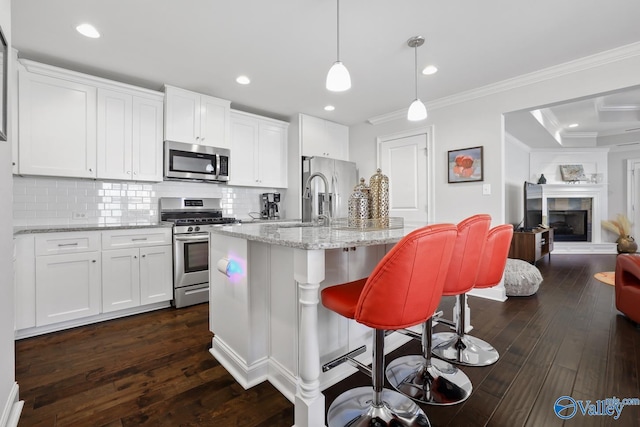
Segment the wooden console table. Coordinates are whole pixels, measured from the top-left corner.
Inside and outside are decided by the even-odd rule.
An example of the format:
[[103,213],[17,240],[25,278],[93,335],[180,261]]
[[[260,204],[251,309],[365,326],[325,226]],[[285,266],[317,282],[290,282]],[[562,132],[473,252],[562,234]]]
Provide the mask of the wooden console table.
[[546,255],[550,255],[553,249],[553,228],[540,228],[530,231],[516,231],[514,232],[508,257],[527,261],[533,264]]

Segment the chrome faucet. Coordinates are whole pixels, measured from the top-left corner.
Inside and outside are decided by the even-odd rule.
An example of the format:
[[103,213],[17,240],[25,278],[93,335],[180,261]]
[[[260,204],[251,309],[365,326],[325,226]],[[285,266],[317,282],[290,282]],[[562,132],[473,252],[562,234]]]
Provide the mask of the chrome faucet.
[[[319,197],[322,197],[322,211],[320,214],[327,217],[329,220],[331,217],[331,208],[329,194],[330,196],[329,190],[330,190],[329,186],[328,181],[325,175],[319,172],[314,172],[316,173],[311,174],[306,181],[303,196],[304,199],[311,199],[311,191],[310,184],[313,179],[317,177],[321,178],[324,184],[324,189],[325,193],[321,193]],[[328,202],[328,209],[324,207]]]

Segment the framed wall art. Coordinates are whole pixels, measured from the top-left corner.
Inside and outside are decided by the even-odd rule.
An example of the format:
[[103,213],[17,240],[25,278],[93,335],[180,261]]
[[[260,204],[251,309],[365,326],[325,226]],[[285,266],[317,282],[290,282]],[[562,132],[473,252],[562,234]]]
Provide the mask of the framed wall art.
[[478,182],[483,180],[483,146],[448,151],[448,183]]
[[560,165],[561,174],[563,181],[574,182],[579,181],[586,180],[586,175],[585,177],[583,165]]
[[1,28],[0,29],[0,141],[7,141],[7,92],[8,88],[7,84],[8,76],[8,69],[9,51],[7,43]]

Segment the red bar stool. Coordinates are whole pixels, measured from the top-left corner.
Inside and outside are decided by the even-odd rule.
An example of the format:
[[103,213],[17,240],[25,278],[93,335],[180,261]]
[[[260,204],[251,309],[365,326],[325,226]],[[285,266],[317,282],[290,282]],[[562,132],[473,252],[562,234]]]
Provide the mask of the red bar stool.
[[[421,340],[423,354],[400,357],[390,362],[386,370],[386,376],[392,386],[403,394],[424,403],[438,405],[450,405],[459,403],[465,400],[471,395],[472,385],[466,374],[450,363],[436,359],[432,359],[431,343],[432,331],[432,321],[430,317],[424,324]],[[448,269],[447,277],[443,291],[443,295],[456,295],[470,290],[476,280],[480,258],[490,224],[491,216],[484,214],[478,214],[464,220],[457,225],[458,233],[451,263]]]
[[326,288],[321,293],[322,303],[327,308],[374,329],[372,365],[371,369],[348,357],[343,358],[355,364],[357,368],[371,376],[373,387],[361,387],[346,391],[335,399],[328,410],[327,419],[329,427],[358,426],[431,426],[426,415],[411,399],[390,389],[384,389],[384,331],[410,327],[422,323],[433,314],[439,303],[457,235],[456,225],[451,224],[439,224],[421,228],[410,233],[394,246],[381,260],[368,278]]
[[[459,311],[457,328],[455,333],[446,332],[433,334],[433,355],[453,363],[471,366],[486,366],[494,363],[499,359],[499,354],[489,343],[465,333],[464,294],[461,294],[458,306]],[[493,227],[488,234],[477,277],[474,287],[479,288],[486,288],[494,286],[499,283],[503,275],[513,233],[513,226],[509,224]]]

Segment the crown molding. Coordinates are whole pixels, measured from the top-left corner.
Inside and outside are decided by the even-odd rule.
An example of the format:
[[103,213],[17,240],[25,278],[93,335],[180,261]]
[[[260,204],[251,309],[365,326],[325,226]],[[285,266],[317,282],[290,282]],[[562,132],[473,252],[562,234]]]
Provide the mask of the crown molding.
[[[532,84],[563,76],[572,73],[586,70],[640,55],[640,41],[630,44],[543,69],[463,92],[426,103],[427,111],[449,106]],[[372,117],[367,120],[370,124],[375,125],[405,117],[408,109],[402,109],[385,114]]]

